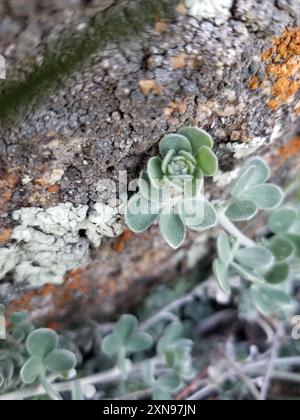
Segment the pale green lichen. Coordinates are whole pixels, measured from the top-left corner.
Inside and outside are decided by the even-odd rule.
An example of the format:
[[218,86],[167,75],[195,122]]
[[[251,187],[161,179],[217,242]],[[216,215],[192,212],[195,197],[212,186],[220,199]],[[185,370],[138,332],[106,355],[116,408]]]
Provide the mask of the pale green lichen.
[[20,223],[13,231],[12,238],[16,243],[13,247],[0,249],[0,280],[10,273],[15,281],[28,283],[33,287],[38,287],[47,283],[60,284],[63,280],[64,275],[67,271],[89,264],[89,246],[100,246],[103,237],[113,237],[119,235],[122,231],[122,226],[119,219],[120,206],[113,208],[98,202],[90,211],[89,206],[81,205],[76,207],[69,203],[65,203],[48,209],[36,208],[23,208],[13,213],[13,218]]
[[199,19],[214,19],[218,23],[222,23],[230,18],[230,11],[233,4],[233,0],[186,0],[186,4],[189,10],[189,14]]

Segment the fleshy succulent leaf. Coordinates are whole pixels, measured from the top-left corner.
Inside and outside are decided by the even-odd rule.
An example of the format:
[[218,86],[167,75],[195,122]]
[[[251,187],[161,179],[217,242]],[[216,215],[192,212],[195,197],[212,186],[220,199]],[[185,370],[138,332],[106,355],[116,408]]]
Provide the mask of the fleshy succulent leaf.
[[274,285],[280,284],[284,282],[288,279],[290,270],[288,264],[284,263],[276,263],[272,268],[266,275],[265,277],[267,282]]
[[25,384],[29,385],[35,382],[40,374],[42,373],[43,369],[43,363],[41,358],[37,356],[31,356],[24,365],[21,370],[20,375],[22,380]]
[[231,194],[236,197],[240,196],[240,195],[246,191],[251,184],[251,180],[255,175],[256,177],[256,167],[254,166],[250,166],[240,174],[237,180],[234,184],[231,190]]
[[124,342],[131,336],[137,327],[138,326],[138,322],[135,316],[131,315],[123,315],[117,323],[114,329],[114,332],[120,336]]
[[186,151],[190,153],[192,152],[192,147],[190,142],[186,137],[179,134],[169,134],[171,135],[166,135],[161,141],[159,146],[161,155],[165,157],[170,150],[175,150],[175,152]]
[[61,349],[57,349],[46,356],[44,363],[45,367],[52,372],[55,372],[60,373],[70,371],[70,370],[75,368],[76,364],[76,359],[75,355],[71,352],[67,350]]
[[205,146],[210,147],[208,148],[212,149],[214,144],[212,137],[205,131],[199,128],[195,127],[185,127],[181,129],[180,129],[178,133],[188,138],[192,146],[193,155],[196,156],[200,147]]
[[282,190],[278,186],[271,184],[263,184],[261,185],[255,186],[248,189],[241,197],[242,199],[252,201],[256,204],[259,209],[264,210],[270,210],[274,209],[280,205],[282,201],[284,196]]
[[145,232],[143,231],[147,230],[158,217],[160,211],[160,207],[159,203],[151,202],[147,200],[140,194],[135,194],[129,201],[126,211],[125,218],[126,223],[131,230],[136,233]]
[[229,278],[228,265],[224,263],[224,262],[218,259],[216,259],[213,264],[213,268],[214,274],[217,280],[219,285],[225,294],[230,295],[231,291],[229,280]]
[[217,240],[217,245],[218,255],[221,261],[227,265],[232,261],[233,255],[232,249],[229,237],[225,232],[222,232],[219,236]]
[[26,342],[26,346],[28,351],[31,356],[37,356],[43,358],[52,351],[57,348],[59,339],[57,333],[50,329],[39,329],[32,332],[28,337]]
[[292,242],[287,239],[279,237],[275,237],[271,239],[269,246],[270,249],[277,260],[277,261],[281,262],[285,261],[289,258],[295,254],[295,248]]
[[212,150],[207,146],[203,146],[198,150],[197,157],[197,163],[204,173],[204,175],[209,176],[215,176],[218,170],[218,160],[216,156]]
[[186,229],[183,222],[178,214],[172,213],[168,214],[163,212],[160,216],[159,225],[160,223],[160,229],[163,236],[166,241],[172,248],[176,249],[180,247],[183,243],[185,239],[186,233]]
[[253,201],[245,200],[236,200],[229,205],[225,213],[228,218],[233,221],[246,221],[251,219],[257,214],[258,210],[257,206],[256,205]]
[[156,188],[159,189],[161,185],[161,179],[162,181],[164,175],[162,171],[162,161],[161,159],[157,157],[152,157],[148,162],[148,175],[152,185]]
[[244,166],[241,171],[239,178],[247,171],[248,171],[248,168],[254,166],[255,168],[255,172],[251,177],[248,187],[259,185],[264,183],[269,179],[270,175],[270,169],[266,163],[260,158],[253,158],[248,161]]
[[268,225],[271,231],[276,234],[280,234],[288,232],[296,220],[297,214],[296,210],[289,208],[277,209],[271,216],[269,220],[269,224]]
[[252,269],[265,267],[271,264],[273,260],[272,252],[262,246],[255,246],[247,248],[242,248],[237,251],[235,255],[235,259],[242,265],[248,268]]

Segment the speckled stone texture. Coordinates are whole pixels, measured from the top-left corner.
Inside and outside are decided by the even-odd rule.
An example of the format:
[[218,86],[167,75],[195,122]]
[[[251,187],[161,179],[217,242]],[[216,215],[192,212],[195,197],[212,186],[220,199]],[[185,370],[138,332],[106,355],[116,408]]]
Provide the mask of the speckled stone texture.
[[[111,191],[100,182],[103,178],[118,181],[118,171],[128,171],[129,180],[136,178],[148,158],[156,153],[159,140],[165,133],[173,132],[183,125],[197,125],[209,131],[215,139],[222,172],[218,177],[220,188],[209,181],[206,189],[207,195],[216,198],[227,194],[226,181],[232,171],[241,164],[241,159],[255,152],[268,160],[275,173],[275,181],[284,184],[294,177],[299,154],[282,154],[283,146],[288,148],[288,140],[300,133],[299,114],[299,92],[294,92],[282,106],[275,110],[268,105],[272,95],[272,82],[262,88],[259,84],[266,76],[266,66],[261,55],[273,45],[275,36],[282,36],[287,26],[299,33],[299,0],[235,0],[230,11],[230,19],[222,24],[189,16],[181,6],[174,20],[157,20],[155,25],[145,27],[140,36],[117,44],[110,44],[96,52],[73,73],[61,80],[46,94],[40,91],[34,101],[14,114],[9,124],[4,124],[0,130],[0,245],[10,246],[9,232],[15,225],[11,217],[13,211],[23,207],[51,207],[65,202],[92,207],[97,202],[109,203]],[[63,321],[92,314],[100,318],[109,318],[117,311],[124,310],[137,301],[153,286],[188,270],[187,257],[193,250],[196,236],[190,234],[183,249],[175,253],[163,243],[155,226],[144,235],[136,236],[125,232],[121,238],[106,240],[100,248],[91,250],[92,264],[66,276],[64,286],[48,286],[32,292],[27,284],[16,286],[12,277],[0,286],[0,299],[14,309],[30,309],[36,318],[55,321]],[[80,31],[92,16],[103,13],[100,9],[124,7],[112,2],[68,0],[55,2],[51,11],[47,2],[7,0],[1,8],[0,35],[0,53],[7,57],[8,77],[17,80],[30,65],[43,60],[44,55],[67,30]],[[253,88],[254,77],[259,83]],[[300,60],[296,49],[295,60]]]

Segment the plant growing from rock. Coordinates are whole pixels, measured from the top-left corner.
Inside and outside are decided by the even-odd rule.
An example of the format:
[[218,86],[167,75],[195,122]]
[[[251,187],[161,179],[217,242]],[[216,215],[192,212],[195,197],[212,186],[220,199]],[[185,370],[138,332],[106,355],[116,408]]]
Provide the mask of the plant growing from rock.
[[[175,249],[181,246],[185,237],[186,228],[201,231],[218,225],[222,230],[217,242],[218,257],[213,264],[213,270],[221,288],[228,296],[231,292],[231,278],[237,276],[244,281],[251,282],[250,294],[258,310],[266,315],[273,312],[282,317],[291,306],[290,290],[286,285],[294,272],[299,269],[300,245],[300,210],[294,206],[286,206],[279,208],[285,197],[281,188],[269,182],[270,168],[261,158],[252,158],[242,168],[230,191],[231,195],[228,200],[209,203],[203,195],[203,184],[205,176],[214,176],[218,168],[218,162],[213,150],[213,141],[207,133],[197,128],[188,127],[181,129],[177,134],[165,136],[160,143],[160,157],[150,158],[146,170],[142,172],[139,185],[141,190],[129,201],[126,216],[127,225],[135,232],[145,231],[158,217],[161,232],[166,241]],[[258,215],[259,211],[271,212],[268,227],[271,233],[271,238],[254,240],[246,236],[238,227],[236,223],[249,221]]]
[[139,181],[140,191],[129,200],[125,217],[126,222],[130,229],[136,232],[143,232],[154,222],[158,219],[161,232],[168,244],[175,249],[181,246],[185,239],[187,228],[199,231],[207,229],[215,225],[216,221],[216,213],[213,207],[201,194],[204,178],[214,176],[218,169],[218,160],[212,149],[214,144],[210,135],[204,131],[193,127],[181,128],[178,133],[165,136],[161,141],[159,146],[160,156],[154,157],[149,160],[146,171],[142,171]]

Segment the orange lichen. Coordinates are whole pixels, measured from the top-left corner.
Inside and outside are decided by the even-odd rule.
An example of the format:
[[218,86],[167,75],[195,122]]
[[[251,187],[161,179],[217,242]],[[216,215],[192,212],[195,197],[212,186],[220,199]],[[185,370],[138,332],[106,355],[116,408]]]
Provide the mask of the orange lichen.
[[130,240],[133,236],[133,233],[129,230],[127,229],[117,240],[113,247],[113,248],[116,252],[121,253],[125,250],[126,244],[126,242]]
[[87,281],[84,275],[86,270],[78,269],[73,271],[67,276],[65,281],[61,286],[51,285],[49,284],[39,289],[26,292],[22,295],[22,297],[13,301],[8,309],[9,314],[17,311],[24,310],[30,312],[34,310],[45,308],[45,305],[49,305],[49,307],[62,308],[78,299],[78,294],[83,297],[88,295],[89,291]]
[[[273,39],[274,46],[264,52],[261,57],[266,69],[266,77],[264,81],[259,80],[258,76],[253,76],[249,82],[249,87],[255,90],[262,87],[267,91],[271,83],[271,98],[267,103],[270,108],[275,110],[284,105],[292,102],[300,88],[300,27],[296,28],[289,28],[284,31],[282,35]],[[294,110],[298,112],[298,107]]]
[[1,245],[5,244],[10,241],[12,232],[12,229],[4,229],[0,231],[0,245]]
[[179,69],[184,68],[187,64],[187,56],[184,52],[180,53],[171,59],[171,65],[172,69]]
[[149,96],[149,94],[151,94],[160,95],[162,91],[162,87],[154,80],[148,80],[144,79],[139,81],[139,86],[142,92],[145,96]]
[[53,184],[55,185],[51,185],[48,189],[48,192],[53,193],[51,194],[55,194],[58,193],[60,188],[59,187],[57,184]]
[[4,212],[8,211],[8,205],[12,197],[13,191],[15,187],[19,180],[19,174],[17,170],[5,171],[1,171],[0,169],[0,211]]
[[260,79],[256,76],[252,76],[248,84],[249,88],[254,90],[258,89],[261,85],[261,83]]
[[295,156],[300,153],[300,136],[298,136],[296,137],[291,139],[287,144],[282,146],[279,150],[279,156],[283,158],[291,158]]

